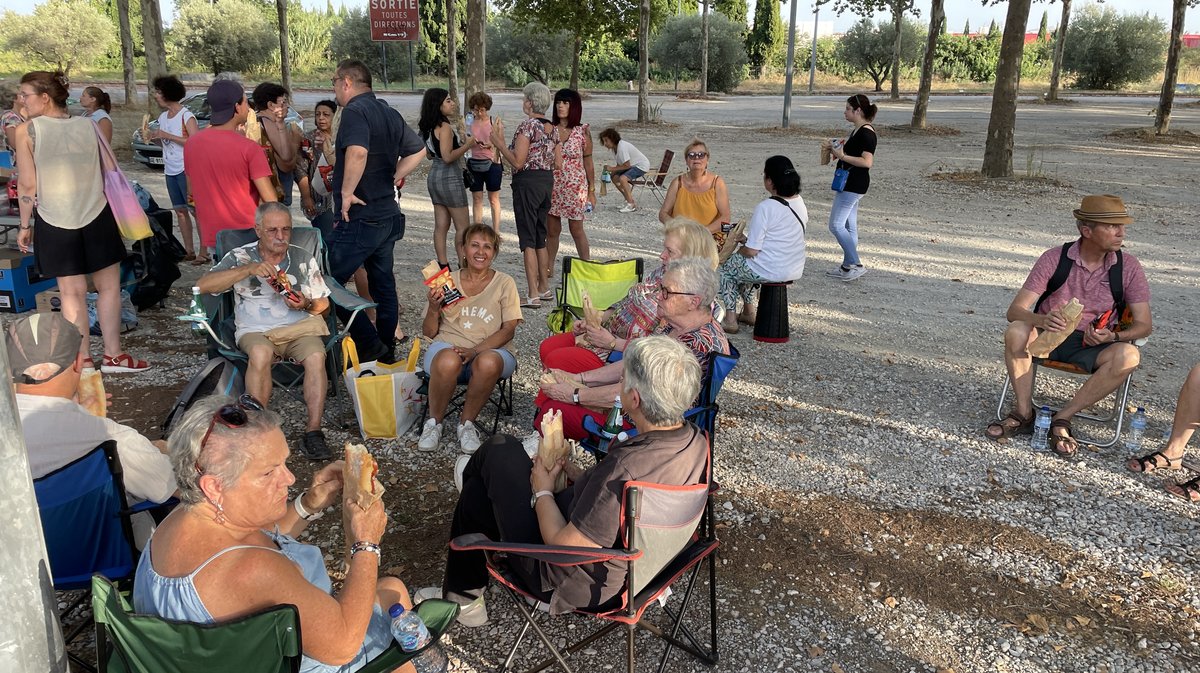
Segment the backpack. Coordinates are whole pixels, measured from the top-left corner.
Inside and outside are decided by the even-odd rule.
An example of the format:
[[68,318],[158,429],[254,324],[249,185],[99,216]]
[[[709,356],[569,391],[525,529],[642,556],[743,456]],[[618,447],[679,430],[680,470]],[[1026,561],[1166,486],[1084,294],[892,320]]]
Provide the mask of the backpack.
[[[1111,312],[1100,317],[1103,324],[1096,325],[1099,328],[1110,328],[1118,332],[1133,322],[1127,305],[1124,300],[1123,277],[1123,251],[1116,250],[1116,263],[1109,270],[1109,279],[1110,289],[1113,299],[1113,308]],[[1040,295],[1033,309],[1036,314],[1045,300],[1065,283],[1069,275],[1073,263],[1068,256],[1068,249],[1077,241],[1068,241],[1062,245],[1058,265],[1048,282],[1045,291]]]
[[198,400],[211,395],[225,395],[236,398],[245,392],[244,376],[231,360],[219,356],[211,359],[205,365],[186,385],[167,414],[162,424],[162,438],[168,437],[175,424],[179,421],[190,407]]
[[133,243],[132,253],[123,265],[123,274],[137,281],[129,288],[133,303],[139,311],[153,307],[167,297],[174,282],[182,276],[177,266],[187,252],[172,231],[172,211],[159,208],[153,197],[147,193],[145,206],[153,236]]

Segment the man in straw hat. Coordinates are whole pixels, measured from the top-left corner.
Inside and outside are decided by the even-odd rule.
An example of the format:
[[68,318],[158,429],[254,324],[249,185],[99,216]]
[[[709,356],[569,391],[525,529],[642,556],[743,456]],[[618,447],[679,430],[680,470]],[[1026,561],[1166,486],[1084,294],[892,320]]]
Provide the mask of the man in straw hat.
[[[1042,254],[1006,312],[1010,324],[1005,332],[1005,363],[1013,384],[1015,402],[1007,417],[988,426],[986,435],[994,440],[1033,432],[1031,357],[1028,348],[1041,331],[1060,332],[1069,326],[1060,309],[1074,297],[1084,306],[1074,332],[1049,354],[1047,359],[1072,364],[1092,374],[1075,395],[1054,417],[1050,431],[1050,446],[1055,453],[1066,458],[1075,454],[1079,447],[1072,434],[1071,417],[1107,396],[1139,365],[1140,357],[1137,347],[1130,343],[1151,334],[1150,292],[1142,266],[1133,255],[1121,252],[1127,225],[1133,222],[1120,198],[1113,195],[1085,195],[1079,208],[1073,211],[1080,238],[1074,242],[1052,248]],[[1123,291],[1124,315],[1113,296]],[[1120,287],[1110,287],[1110,277],[1120,277]]]
[[[153,443],[133,429],[108,419],[92,415],[76,402],[84,356],[79,348],[82,337],[77,328],[59,312],[28,315],[12,322],[6,329],[6,345],[11,379],[15,387],[17,405],[33,478],[39,478],[71,463],[110,439],[116,440],[127,494],[132,504],[141,501],[164,502],[176,492],[176,482],[165,449],[165,442]],[[139,545],[149,536],[153,523],[148,516],[134,518],[135,538]]]

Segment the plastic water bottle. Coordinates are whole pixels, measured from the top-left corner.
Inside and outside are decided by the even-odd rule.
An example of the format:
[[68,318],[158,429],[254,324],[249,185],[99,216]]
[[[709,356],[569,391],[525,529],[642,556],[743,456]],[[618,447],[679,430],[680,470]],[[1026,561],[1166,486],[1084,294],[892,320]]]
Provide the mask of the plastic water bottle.
[[588,213],[592,213],[594,208],[592,203],[589,201],[585,203],[585,212]]
[[1043,406],[1038,410],[1034,425],[1033,435],[1030,444],[1033,449],[1038,450],[1046,450],[1048,447],[1048,439],[1051,422],[1051,412],[1048,406]]
[[189,315],[196,319],[191,321],[191,329],[194,333],[201,334],[206,331],[203,322],[207,322],[207,315],[203,307],[201,296],[201,289],[197,286],[192,287],[192,298],[189,310]]
[[[409,652],[419,650],[431,641],[431,637],[426,626],[415,611],[405,609],[403,605],[396,603],[388,610],[392,621],[391,630],[394,638],[404,651]],[[434,646],[412,660],[417,673],[431,673],[444,670],[447,662],[443,650]]]
[[1129,431],[1125,440],[1125,448],[1131,452],[1136,452],[1140,450],[1142,441],[1147,425],[1147,420],[1144,407],[1138,407],[1132,418]]

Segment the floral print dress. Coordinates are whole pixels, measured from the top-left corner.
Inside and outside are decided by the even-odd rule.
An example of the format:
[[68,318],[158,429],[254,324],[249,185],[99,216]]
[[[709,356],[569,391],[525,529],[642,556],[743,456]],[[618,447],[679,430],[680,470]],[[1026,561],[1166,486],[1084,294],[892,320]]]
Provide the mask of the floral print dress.
[[589,125],[582,124],[572,129],[567,140],[562,143],[561,152],[561,169],[554,171],[554,184],[549,215],[568,220],[583,220],[588,194],[586,175],[583,162],[585,146]]

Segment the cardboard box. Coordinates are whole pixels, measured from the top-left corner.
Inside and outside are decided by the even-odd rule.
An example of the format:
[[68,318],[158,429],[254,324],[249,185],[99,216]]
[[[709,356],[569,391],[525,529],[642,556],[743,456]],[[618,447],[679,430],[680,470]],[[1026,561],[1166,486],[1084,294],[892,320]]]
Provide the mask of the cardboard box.
[[0,250],[0,312],[19,313],[36,309],[36,295],[40,292],[56,287],[56,279],[41,277],[35,270],[33,256],[10,250]]
[[61,294],[57,289],[43,291],[37,294],[35,302],[37,312],[57,312],[61,310]]

